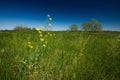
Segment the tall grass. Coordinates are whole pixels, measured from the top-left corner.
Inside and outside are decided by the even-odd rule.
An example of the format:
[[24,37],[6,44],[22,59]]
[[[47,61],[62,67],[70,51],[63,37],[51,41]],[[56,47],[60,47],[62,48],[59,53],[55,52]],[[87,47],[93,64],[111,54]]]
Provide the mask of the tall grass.
[[[17,31],[7,31],[5,32],[0,32],[0,80],[120,80],[120,33],[101,33],[103,32],[98,33],[94,33],[74,32],[51,32],[49,33],[55,34],[55,36],[49,37],[50,36],[45,37],[45,38],[47,42],[46,47],[42,47],[42,43],[39,40],[39,34],[35,31],[15,32]],[[32,49],[28,47],[28,37],[34,47]],[[43,32],[45,36],[48,32]]]

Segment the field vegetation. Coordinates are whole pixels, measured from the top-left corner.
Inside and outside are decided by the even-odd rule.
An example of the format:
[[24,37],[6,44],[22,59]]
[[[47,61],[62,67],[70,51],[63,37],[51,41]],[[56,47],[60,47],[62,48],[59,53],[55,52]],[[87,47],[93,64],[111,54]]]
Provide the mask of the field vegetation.
[[31,30],[17,31],[16,30],[12,31],[0,31],[0,80],[120,80],[120,33],[118,32],[90,32],[70,31],[59,31],[55,32],[51,31],[42,31],[39,29],[35,30]]

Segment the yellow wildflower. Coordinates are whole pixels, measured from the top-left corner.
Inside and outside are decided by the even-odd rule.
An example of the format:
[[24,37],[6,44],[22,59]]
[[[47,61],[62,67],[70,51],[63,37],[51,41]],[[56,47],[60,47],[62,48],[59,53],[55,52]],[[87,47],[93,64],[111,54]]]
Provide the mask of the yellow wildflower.
[[42,33],[40,28],[36,28],[36,29],[40,35]]
[[50,21],[52,21],[52,18],[49,18]]
[[40,28],[36,28],[37,31],[40,31]]
[[40,37],[42,37],[42,34],[40,34]]
[[45,40],[42,38],[40,38],[40,41],[43,42]]
[[31,44],[33,44],[29,41],[26,43]]
[[33,48],[32,44],[29,40],[27,43],[29,48]]
[[37,32],[40,34],[43,32],[39,31]]
[[43,47],[46,47],[45,43],[44,45],[43,43]]
[[50,17],[50,14],[46,15],[49,17]]
[[29,48],[33,48],[33,46],[32,45],[28,45]]
[[51,26],[53,25],[49,23],[48,25]]

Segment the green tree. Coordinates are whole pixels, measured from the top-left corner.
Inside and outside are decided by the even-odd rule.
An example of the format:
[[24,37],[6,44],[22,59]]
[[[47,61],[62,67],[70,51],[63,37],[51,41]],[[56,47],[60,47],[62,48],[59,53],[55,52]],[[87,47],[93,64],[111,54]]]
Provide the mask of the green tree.
[[73,24],[69,27],[71,31],[77,31],[78,29],[78,28],[77,24]]
[[90,29],[90,22],[83,22],[82,25],[82,30],[85,31],[89,31]]
[[29,28],[26,26],[21,24],[21,25],[16,26],[14,29],[16,31],[22,31],[25,30],[23,31],[30,30],[32,29],[30,28]]
[[89,22],[83,22],[82,25],[82,30],[85,31],[101,31],[102,29],[102,24],[95,19],[93,19]]

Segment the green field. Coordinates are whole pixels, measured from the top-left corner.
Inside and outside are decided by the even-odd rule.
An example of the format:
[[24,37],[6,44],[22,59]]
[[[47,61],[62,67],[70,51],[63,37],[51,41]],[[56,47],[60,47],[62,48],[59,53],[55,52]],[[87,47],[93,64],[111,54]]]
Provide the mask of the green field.
[[[41,35],[44,40],[40,40],[40,34],[36,31],[0,31],[0,80],[120,80],[120,32],[117,33],[113,32],[79,32],[65,31],[59,32],[61,31],[55,32],[42,32],[42,35]],[[31,43],[31,48],[27,45]]]

